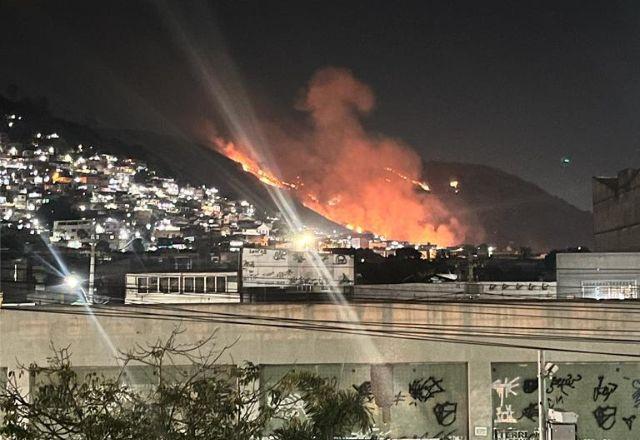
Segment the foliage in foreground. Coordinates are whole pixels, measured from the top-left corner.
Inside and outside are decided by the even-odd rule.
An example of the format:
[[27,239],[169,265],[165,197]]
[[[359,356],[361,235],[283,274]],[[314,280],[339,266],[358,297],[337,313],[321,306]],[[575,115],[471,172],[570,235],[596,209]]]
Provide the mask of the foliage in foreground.
[[[83,440],[157,439],[168,440],[249,440],[265,437],[269,427],[276,423],[280,426],[269,436],[278,440],[326,440],[346,435],[354,430],[370,432],[372,419],[363,397],[353,390],[339,390],[334,382],[309,373],[290,373],[273,385],[258,387],[259,369],[251,363],[221,369],[218,362],[229,347],[216,349],[212,342],[214,335],[195,344],[178,344],[177,338],[181,331],[176,329],[168,339],[120,354],[121,369],[116,377],[107,377],[93,373],[81,376],[71,366],[71,354],[68,348],[56,350],[45,366],[31,365],[22,371],[38,382],[29,396],[22,394],[17,377],[10,377],[6,390],[0,390],[0,438],[15,440],[42,440],[46,439]],[[148,366],[155,383],[145,391],[127,385],[130,367]],[[303,405],[304,416],[288,416],[290,405]]]

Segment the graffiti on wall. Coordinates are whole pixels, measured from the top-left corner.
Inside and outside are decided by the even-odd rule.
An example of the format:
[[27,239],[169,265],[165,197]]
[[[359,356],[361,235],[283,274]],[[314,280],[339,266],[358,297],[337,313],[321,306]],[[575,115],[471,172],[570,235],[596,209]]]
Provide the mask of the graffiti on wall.
[[[394,364],[374,365],[352,364],[290,365],[267,365],[262,367],[261,383],[267,384],[273,383],[289,371],[294,370],[310,370],[324,377],[332,378],[342,388],[355,390],[362,395],[372,411],[375,423],[374,435],[380,438],[408,439],[423,438],[449,440],[468,440],[468,431],[466,364]],[[353,438],[371,438],[372,433],[353,433]]]
[[[624,362],[620,363],[571,363],[559,364],[559,371],[552,377],[545,380],[546,406],[559,411],[570,411],[578,414],[577,434],[579,439],[590,440],[627,440],[631,438],[640,438],[640,423],[636,423],[640,408],[640,363]],[[537,403],[538,382],[535,363],[524,364],[508,363],[493,363],[492,368],[492,399],[494,411],[493,416],[495,438],[522,438],[537,439],[538,408]]]

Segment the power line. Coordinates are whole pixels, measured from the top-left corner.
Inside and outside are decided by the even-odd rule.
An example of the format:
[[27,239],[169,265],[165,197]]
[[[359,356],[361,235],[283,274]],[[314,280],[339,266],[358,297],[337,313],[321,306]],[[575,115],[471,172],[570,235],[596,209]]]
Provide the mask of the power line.
[[[320,321],[299,320],[293,321],[285,318],[250,315],[222,314],[224,316],[204,316],[193,314],[184,314],[166,313],[166,308],[162,308],[163,313],[133,311],[123,314],[121,309],[114,313],[106,313],[99,307],[96,311],[80,310],[75,311],[63,310],[32,309],[37,312],[79,315],[88,315],[128,319],[143,319],[198,322],[221,324],[283,328],[300,330],[324,331],[348,334],[425,341],[459,343],[473,345],[491,346],[526,349],[542,349],[550,351],[619,356],[640,358],[640,355],[621,352],[612,352],[534,345],[524,345],[506,342],[492,341],[483,341],[468,339],[472,334],[461,332],[456,333],[439,331],[424,332],[416,331],[404,331],[373,328],[356,328],[343,325],[330,324]],[[596,342],[637,344],[637,341],[621,341],[604,338]],[[527,335],[521,339],[551,341],[548,337],[541,338],[534,335]],[[577,338],[582,342],[593,342],[581,338]],[[346,325],[359,325],[352,322]],[[24,311],[24,309],[13,309],[19,311]],[[512,339],[508,335],[504,338]],[[486,336],[492,338],[496,336]]]

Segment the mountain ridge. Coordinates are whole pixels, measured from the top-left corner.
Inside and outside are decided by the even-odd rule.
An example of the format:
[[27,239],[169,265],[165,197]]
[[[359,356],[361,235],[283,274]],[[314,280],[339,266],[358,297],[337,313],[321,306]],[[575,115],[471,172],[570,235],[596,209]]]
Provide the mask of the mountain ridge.
[[[581,210],[560,198],[550,194],[538,186],[510,173],[490,166],[452,162],[423,161],[424,176],[433,193],[453,212],[458,214],[475,231],[466,237],[464,241],[478,244],[484,242],[501,247],[509,246],[528,247],[538,250],[560,249],[579,245],[589,247],[592,242],[592,217],[590,212]],[[260,210],[270,213],[277,213],[279,201],[272,198],[267,188],[252,175],[243,171],[240,165],[224,156],[212,148],[186,138],[137,130],[96,128],[54,117],[48,111],[29,101],[16,103],[0,96],[0,109],[3,113],[20,112],[25,114],[24,128],[12,131],[11,136],[25,137],[31,129],[60,131],[70,143],[87,143],[106,153],[123,154],[143,160],[162,173],[191,184],[217,186],[222,194],[248,200]],[[287,204],[304,223],[327,229],[344,229],[338,225],[305,207],[283,192],[288,200]],[[449,183],[454,179],[459,181],[459,191],[455,192]]]

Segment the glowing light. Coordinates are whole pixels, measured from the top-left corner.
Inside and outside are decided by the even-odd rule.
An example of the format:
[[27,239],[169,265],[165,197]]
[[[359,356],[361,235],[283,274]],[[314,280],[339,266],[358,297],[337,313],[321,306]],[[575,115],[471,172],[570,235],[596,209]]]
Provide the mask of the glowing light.
[[81,285],[82,281],[80,277],[75,274],[69,274],[64,277],[64,284],[68,287],[72,289],[76,289]]
[[[403,180],[411,182],[412,184],[417,186],[421,189],[426,192],[430,192],[431,191],[430,187],[426,182],[417,180],[416,179],[412,179],[405,175],[389,167],[385,167],[384,170],[395,175]],[[389,180],[386,181],[389,182]]]
[[309,250],[315,248],[316,238],[314,234],[310,231],[304,231],[294,235],[292,241],[293,249],[300,251]]

